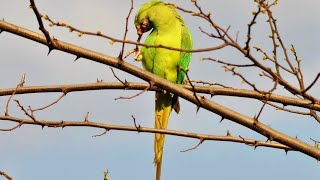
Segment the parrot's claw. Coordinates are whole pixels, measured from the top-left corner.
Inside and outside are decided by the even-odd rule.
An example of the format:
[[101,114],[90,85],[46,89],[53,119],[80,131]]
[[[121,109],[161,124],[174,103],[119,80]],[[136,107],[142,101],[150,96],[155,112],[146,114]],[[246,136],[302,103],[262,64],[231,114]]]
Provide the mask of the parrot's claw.
[[136,61],[141,61],[143,56],[142,55],[140,49],[137,49],[136,52],[136,54],[134,58]]
[[133,49],[129,51],[124,57],[125,58],[129,57],[130,55],[136,52],[136,49]]
[[131,50],[125,55],[124,59],[125,58],[126,58],[130,56],[131,54],[135,53],[136,54],[134,58],[135,61],[141,61],[142,59],[142,55],[140,49],[136,48]]

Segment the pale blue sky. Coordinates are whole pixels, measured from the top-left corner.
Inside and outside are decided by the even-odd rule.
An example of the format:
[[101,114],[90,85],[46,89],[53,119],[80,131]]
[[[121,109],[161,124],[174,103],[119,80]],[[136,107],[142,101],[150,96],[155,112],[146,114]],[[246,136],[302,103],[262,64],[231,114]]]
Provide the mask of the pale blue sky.
[[[101,137],[94,138],[90,137],[103,131],[87,128],[50,129],[25,125],[12,132],[0,132],[0,169],[5,171],[16,179],[33,180],[78,179],[76,180],[102,179],[104,169],[109,169],[111,180],[135,179],[144,180],[154,179],[153,154],[153,135],[140,133],[112,131]],[[301,153],[291,152],[286,156],[284,151],[264,148],[253,148],[240,144],[206,141],[196,150],[184,153],[179,152],[198,144],[197,140],[171,136],[167,136],[164,155],[163,171],[162,176],[164,180],[172,180],[247,179],[307,179],[320,179],[319,162]],[[65,53],[54,51],[47,57],[47,47],[5,32],[0,35],[0,88],[15,87],[24,72],[27,76],[26,85],[45,85],[95,82],[97,78],[107,81],[116,81],[108,67],[84,59],[74,62],[74,56]],[[141,126],[153,127],[154,93],[146,93],[132,100],[113,101],[115,97],[128,96],[137,93],[132,91],[116,91],[106,90],[100,91],[70,93],[56,106],[36,114],[39,119],[82,121],[86,113],[90,111],[90,120],[112,124],[133,125],[131,115],[135,116]],[[278,20],[280,31],[287,46],[293,43],[302,60],[306,81],[310,82],[319,71],[320,63],[320,34],[320,19],[318,13],[319,1],[313,0],[280,1],[274,13]],[[52,19],[66,22],[84,30],[95,31],[100,30],[104,33],[118,38],[122,38],[130,0],[108,1],[104,0],[80,1],[72,0],[66,1],[57,0],[53,1],[36,1],[40,11],[49,15]],[[172,113],[169,125],[170,129],[198,132],[219,135],[225,135],[228,129],[236,136],[240,135],[264,140],[265,138],[233,122],[225,121],[219,124],[220,117],[201,109],[197,115],[194,104],[181,100],[182,110],[179,115]],[[212,11],[214,20],[225,28],[231,25],[230,33],[234,35],[239,31],[239,42],[245,41],[247,24],[251,19],[255,7],[253,1],[227,0],[222,1],[212,0],[198,0],[204,9]],[[239,79],[224,72],[219,65],[208,62],[199,62],[199,58],[208,56],[236,62],[246,62],[242,55],[228,48],[220,51],[200,54],[194,54],[190,67],[190,78],[223,83],[242,88],[247,88]],[[319,139],[319,124],[309,117],[293,115],[267,108],[261,117],[263,122],[278,130],[300,138],[311,144],[310,137]],[[0,18],[12,23],[34,31],[39,32],[37,22],[27,0],[18,0],[12,1],[0,0]],[[58,28],[50,28],[50,33],[59,39],[114,56],[118,55],[120,46],[116,44],[111,46],[107,40],[85,36],[80,38],[64,29]],[[254,116],[262,105],[259,101],[236,98],[213,97],[216,102],[250,116]],[[207,47],[219,43],[198,32],[199,26],[209,29],[203,21],[186,14],[182,14],[193,35],[195,48]],[[54,101],[60,94],[45,94],[21,95],[17,97],[25,106],[40,107]],[[265,23],[266,17],[260,17],[254,29],[252,44],[270,48],[268,38],[269,30]],[[258,76],[257,71],[247,68],[244,72],[260,87],[268,87],[272,86]],[[136,40],[136,33],[131,16],[129,35],[129,39]],[[21,117],[25,117],[12,102],[9,113]],[[116,71],[121,78],[133,81],[141,81],[128,74]],[[172,1],[185,8],[193,8],[189,1],[180,0]],[[4,113],[7,97],[0,97],[0,112]],[[318,84],[310,92],[317,97],[320,89]],[[144,1],[136,1],[133,15]],[[141,67],[141,65],[130,58],[126,61]],[[14,125],[0,122],[0,127]]]

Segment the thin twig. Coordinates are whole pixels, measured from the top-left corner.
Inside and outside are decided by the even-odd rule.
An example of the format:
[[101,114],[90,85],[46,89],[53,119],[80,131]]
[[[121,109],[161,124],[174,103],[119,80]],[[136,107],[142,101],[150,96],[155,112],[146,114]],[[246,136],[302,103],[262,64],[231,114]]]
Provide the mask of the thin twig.
[[313,87],[316,83],[320,76],[320,73],[318,73],[316,77],[308,87],[301,92],[303,95],[305,93]]
[[258,120],[260,116],[261,115],[263,110],[269,99],[270,95],[269,93],[268,95],[267,93],[266,98],[267,99],[263,100],[263,104],[258,113],[259,114],[255,116],[254,119]]
[[51,26],[56,26],[68,28],[70,32],[77,32],[79,37],[81,37],[84,35],[88,35],[100,37],[110,40],[110,44],[112,45],[115,43],[123,43],[135,45],[139,46],[143,46],[147,48],[161,48],[166,49],[183,52],[195,53],[211,51],[222,49],[228,45],[229,44],[225,43],[212,47],[195,49],[191,50],[177,48],[168,46],[161,45],[154,45],[146,44],[135,41],[118,39],[104,34],[101,31],[93,32],[81,30],[77,28],[65,23],[66,22],[56,22],[51,19],[48,15],[44,15],[45,18],[44,19],[49,21]]
[[196,93],[194,85],[192,84],[188,74],[188,69],[186,70],[180,67],[178,67],[180,71],[181,69],[185,74],[189,83],[192,88],[192,90],[193,94],[197,101],[198,102],[197,107],[197,112],[198,112],[202,104],[200,100],[197,95],[197,93]]
[[125,31],[123,39],[122,47],[120,53],[118,57],[119,59],[123,60],[123,53],[124,51],[126,38],[128,30],[129,18],[133,9],[133,0],[131,0],[131,6],[128,14],[126,18],[126,22]]
[[150,86],[146,88],[140,92],[132,96],[127,97],[121,96],[117,98],[115,98],[115,100],[124,99],[132,99],[139,96],[145,92],[147,92],[150,87]]
[[267,102],[267,104],[275,108],[277,109],[275,110],[280,110],[285,111],[291,113],[302,115],[309,115],[310,117],[310,113],[298,111],[282,107],[270,102]]
[[[190,82],[193,83],[201,84],[211,86],[219,86],[225,88],[233,88],[228,86],[227,86],[220,83],[207,82],[200,80],[188,80],[186,79],[184,83],[185,84],[189,84]],[[196,89],[197,89],[196,85],[195,88]]]
[[254,64],[236,64],[230,63],[215,59],[208,57],[206,58],[201,58],[201,60],[207,60],[221,64],[229,66],[242,67],[252,67],[256,65]]
[[115,73],[113,69],[113,68],[110,67],[111,70],[115,78],[124,85],[126,86],[127,84],[127,82],[126,79],[124,83]]
[[37,109],[32,109],[29,105],[29,109],[32,115],[37,111],[40,111],[48,108],[58,103],[62,98],[66,96],[66,95],[65,91],[58,99],[48,105],[45,106]]
[[110,129],[105,129],[103,133],[91,136],[93,137],[97,137],[105,135],[109,130]]
[[195,146],[191,148],[185,150],[179,151],[182,152],[186,152],[194,150],[198,148],[205,140],[206,139],[200,139],[200,142]]
[[34,116],[34,115],[29,113],[19,101],[20,100],[15,100],[15,101],[20,109],[24,112],[24,114],[34,121],[34,122],[38,122]]
[[6,105],[6,109],[5,114],[6,116],[9,115],[9,104],[12,98],[16,93],[19,88],[23,87],[23,86],[25,82],[26,76],[27,75],[23,74],[21,79],[19,83],[18,83],[16,87],[8,99]]
[[30,0],[30,5],[34,12],[34,13],[36,16],[39,26],[39,30],[41,30],[45,37],[46,38],[49,49],[49,54],[50,52],[54,47],[54,45],[49,33],[45,28],[42,21],[42,16],[38,10],[34,1],[35,0]]
[[261,7],[258,7],[258,8],[257,12],[254,12],[253,14],[253,18],[249,24],[248,25],[247,40],[245,44],[245,45],[244,49],[247,50],[248,55],[250,52],[250,42],[252,38],[251,31],[253,25],[256,24],[256,19],[260,13],[261,11]]
[[25,121],[22,121],[20,122],[15,126],[11,128],[6,129],[4,128],[0,128],[0,131],[12,131],[22,126],[24,122]]

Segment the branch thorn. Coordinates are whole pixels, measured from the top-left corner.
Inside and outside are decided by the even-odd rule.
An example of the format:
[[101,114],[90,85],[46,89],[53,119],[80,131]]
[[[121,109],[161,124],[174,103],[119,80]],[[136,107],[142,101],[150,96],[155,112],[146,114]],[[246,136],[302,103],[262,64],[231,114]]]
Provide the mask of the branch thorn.
[[200,106],[198,104],[197,107],[196,114],[199,112],[200,108]]
[[89,122],[88,118],[89,112],[87,112],[85,118],[84,122]]
[[75,60],[73,61],[75,62],[80,58],[82,58],[80,56],[76,56]]
[[132,114],[131,118],[132,117],[134,121],[134,125],[135,127],[138,131],[139,134],[141,127],[139,123],[137,126],[136,121],[136,120],[134,116]]
[[47,55],[48,56],[49,56],[53,49],[53,47],[52,49],[49,45],[48,47],[49,49]]
[[231,136],[231,134],[229,130],[228,128],[226,136]]
[[221,117],[221,119],[219,123],[220,123],[226,118],[222,117]]

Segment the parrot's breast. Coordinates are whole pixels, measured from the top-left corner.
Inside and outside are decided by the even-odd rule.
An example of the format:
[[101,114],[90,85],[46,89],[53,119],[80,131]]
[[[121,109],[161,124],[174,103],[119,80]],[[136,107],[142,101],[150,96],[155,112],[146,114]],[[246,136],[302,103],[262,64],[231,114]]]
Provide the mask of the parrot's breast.
[[[163,48],[149,48],[143,47],[141,53],[142,51],[142,63],[144,68],[150,72],[168,80],[176,84],[177,78],[177,67],[180,60],[180,53],[181,52]],[[169,31],[161,31],[155,30],[146,38],[145,44],[150,45],[160,45],[168,47],[176,48],[181,49],[181,25],[173,28]]]

